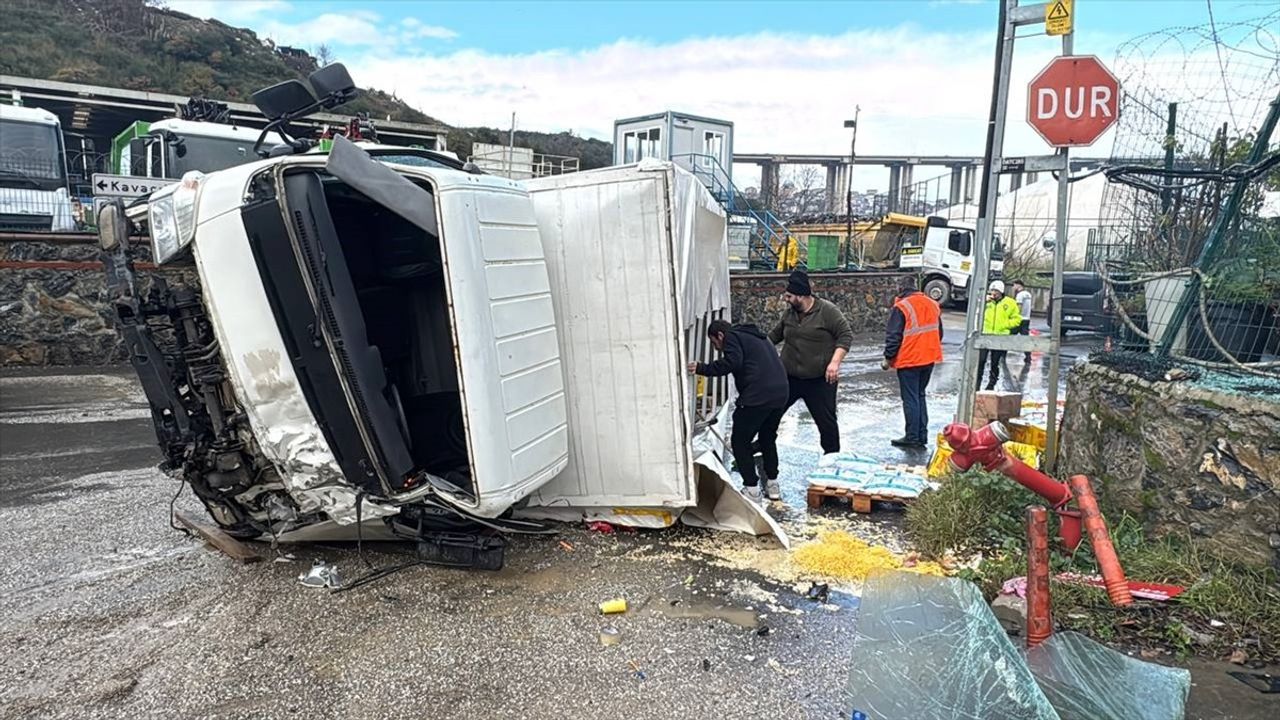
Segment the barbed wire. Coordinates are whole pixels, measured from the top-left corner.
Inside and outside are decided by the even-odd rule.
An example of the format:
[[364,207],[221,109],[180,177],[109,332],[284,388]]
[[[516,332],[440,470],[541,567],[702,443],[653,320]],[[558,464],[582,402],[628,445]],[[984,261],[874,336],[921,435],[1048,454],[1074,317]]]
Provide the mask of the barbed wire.
[[[1119,46],[1113,67],[1124,93],[1112,151],[1112,164],[1073,178],[1073,183],[1101,172],[1107,179],[1099,212],[1097,242],[1087,253],[1089,267],[1102,275],[1107,294],[1126,333],[1178,359],[1207,367],[1274,376],[1280,373],[1280,362],[1263,358],[1280,352],[1277,310],[1280,306],[1280,220],[1262,217],[1269,191],[1280,191],[1280,152],[1272,146],[1254,162],[1256,145],[1273,139],[1258,136],[1269,111],[1280,101],[1280,11],[1273,10],[1248,21],[1218,24],[1210,1],[1207,24],[1171,28],[1138,37]],[[1173,330],[1165,325],[1187,311],[1187,325]],[[1138,292],[1116,292],[1116,285],[1136,287]],[[1129,158],[1151,158],[1150,162],[1133,163]]]

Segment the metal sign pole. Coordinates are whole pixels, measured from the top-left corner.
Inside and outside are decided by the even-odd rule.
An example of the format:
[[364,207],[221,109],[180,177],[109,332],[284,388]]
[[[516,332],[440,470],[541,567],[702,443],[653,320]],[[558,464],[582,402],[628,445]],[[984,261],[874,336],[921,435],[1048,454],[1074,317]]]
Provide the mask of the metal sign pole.
[[975,396],[978,384],[977,372],[978,352],[977,342],[982,333],[987,286],[990,273],[990,256],[993,239],[999,177],[997,173],[1003,148],[1015,31],[1014,16],[1018,9],[1018,0],[1002,0],[999,15],[999,41],[997,47],[997,63],[992,103],[989,120],[986,154],[981,187],[979,214],[977,220],[974,271],[969,283],[965,338],[955,422],[972,423]]
[[[1057,415],[1057,401],[1061,362],[1061,330],[1063,279],[1066,251],[1068,243],[1069,187],[1070,164],[1068,147],[1058,150],[1062,160],[1062,168],[1058,174],[1058,188],[1057,209],[1050,316],[1050,337],[1049,366],[1047,394],[1048,409],[1046,417],[1046,444],[1042,466],[1047,473],[1055,472],[1059,445]],[[1062,56],[1073,55],[1073,29],[1062,35]]]

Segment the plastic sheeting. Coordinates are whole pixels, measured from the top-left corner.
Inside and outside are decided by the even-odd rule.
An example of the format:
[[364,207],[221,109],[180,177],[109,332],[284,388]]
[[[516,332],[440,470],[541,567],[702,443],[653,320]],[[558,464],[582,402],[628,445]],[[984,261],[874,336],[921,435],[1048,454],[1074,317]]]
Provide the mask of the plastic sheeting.
[[1028,652],[1014,646],[973,584],[954,578],[941,578],[897,572],[872,575],[864,587],[848,689],[851,712],[860,711],[871,720],[1173,720],[1182,719],[1190,682],[1189,672],[1135,660],[1074,633],[1060,633]]
[[871,575],[864,588],[853,646],[853,659],[848,688],[852,710],[862,711],[871,720],[1057,720],[1058,716],[1038,686],[1025,662],[992,613],[975,585],[961,580],[892,572]]
[[1026,659],[1039,686],[1063,720],[1160,720],[1183,718],[1190,687],[1190,673],[1182,669],[1164,667],[1132,658],[1110,649],[1074,632],[1060,632],[1041,645],[1026,652]]
[[[1019,252],[1041,261],[1052,261],[1052,250],[1043,246],[1043,240],[1056,234],[1057,202],[1058,185],[1056,179],[1048,178],[1000,195],[997,200],[995,229],[1001,236],[1006,252]],[[1105,176],[1099,174],[1071,183],[1068,208],[1067,269],[1083,269],[1091,231],[1103,231],[1108,237],[1113,230],[1124,230],[1117,226],[1118,220],[1108,218],[1109,206],[1134,206],[1138,202],[1132,196],[1136,191],[1129,187],[1109,184]],[[975,204],[961,204],[938,210],[933,214],[954,220],[975,221],[979,209]]]
[[809,486],[838,487],[861,493],[906,498],[915,498],[933,484],[928,482],[921,468],[919,473],[914,469],[898,465],[890,465],[850,452],[838,453],[831,461],[824,457],[824,464],[814,469],[807,478]]

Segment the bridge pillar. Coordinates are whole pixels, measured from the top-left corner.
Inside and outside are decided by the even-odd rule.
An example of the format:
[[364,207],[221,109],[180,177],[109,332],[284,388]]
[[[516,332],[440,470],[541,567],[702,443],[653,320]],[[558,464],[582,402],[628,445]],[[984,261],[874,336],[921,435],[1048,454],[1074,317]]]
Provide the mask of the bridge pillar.
[[899,212],[901,197],[902,173],[903,166],[898,164],[888,165],[890,173],[888,199],[888,212]]
[[845,205],[845,193],[841,190],[842,164],[832,163],[825,166],[826,174],[826,183],[825,183],[828,212],[838,213],[842,212]]
[[971,165],[964,168],[964,186],[963,197],[965,203],[974,203],[976,196],[975,189],[978,166]]
[[965,167],[961,166],[951,166],[950,188],[949,192],[948,205],[953,206],[960,204],[963,199],[963,179]]
[[914,165],[910,164],[902,165],[901,182],[901,198],[900,202],[901,210],[910,214],[914,214],[913,202],[916,188],[914,187],[913,176]]
[[767,161],[761,164],[761,181],[760,194],[762,202],[766,208],[775,209],[775,204],[778,198],[779,188],[779,165],[773,161]]

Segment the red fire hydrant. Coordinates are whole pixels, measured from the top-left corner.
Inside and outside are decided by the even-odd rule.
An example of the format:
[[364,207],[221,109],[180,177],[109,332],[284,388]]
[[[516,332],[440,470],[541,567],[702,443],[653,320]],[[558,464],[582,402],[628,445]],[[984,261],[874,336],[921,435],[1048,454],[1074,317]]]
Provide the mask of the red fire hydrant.
[[[956,469],[963,471],[977,464],[987,470],[1004,474],[1047,500],[1060,518],[1059,535],[1066,548],[1073,551],[1080,546],[1084,525],[1088,527],[1094,552],[1113,604],[1128,605],[1132,600],[1126,581],[1088,479],[1082,476],[1073,477],[1071,484],[1062,483],[1031,467],[1003,450],[1003,444],[1009,437],[1003,425],[997,421],[975,430],[964,423],[954,423],[944,427],[943,434],[952,451],[949,461]],[[1084,512],[1066,507],[1075,498]]]

